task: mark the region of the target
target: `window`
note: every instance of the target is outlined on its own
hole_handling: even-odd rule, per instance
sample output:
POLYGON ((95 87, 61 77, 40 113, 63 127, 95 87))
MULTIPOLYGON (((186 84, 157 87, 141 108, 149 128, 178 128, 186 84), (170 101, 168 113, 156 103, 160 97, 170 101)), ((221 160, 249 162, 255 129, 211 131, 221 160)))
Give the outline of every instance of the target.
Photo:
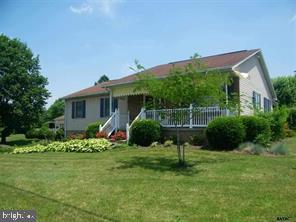
MULTIPOLYGON (((110 102, 109 104, 110 99, 108 98, 101 98, 100 101, 100 116, 101 118, 108 117, 110 114, 110 102)), ((118 107, 118 102, 117 98, 113 98, 112 101, 112 112, 114 112, 118 107)))
POLYGON ((270 112, 271 111, 271 107, 272 105, 271 100, 270 100, 266 98, 264 98, 264 112, 270 112))
POLYGON ((261 94, 257 93, 258 92, 253 91, 253 107, 256 109, 261 109, 261 94))
POLYGON ((72 118, 85 118, 85 113, 86 109, 85 100, 81 101, 72 102, 72 118))

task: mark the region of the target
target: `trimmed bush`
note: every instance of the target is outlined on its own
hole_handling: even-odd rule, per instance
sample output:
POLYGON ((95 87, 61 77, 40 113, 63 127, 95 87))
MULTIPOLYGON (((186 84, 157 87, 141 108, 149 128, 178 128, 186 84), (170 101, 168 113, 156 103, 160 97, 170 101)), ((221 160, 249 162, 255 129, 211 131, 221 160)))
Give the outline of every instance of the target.
POLYGON ((296 107, 292 108, 290 108, 289 111, 288 120, 287 118, 289 128, 292 130, 296 130, 296 107))
POLYGON ((285 108, 279 108, 275 109, 271 112, 265 113, 261 113, 258 115, 268 120, 270 124, 271 134, 271 140, 276 141, 285 137, 285 123, 287 122, 288 114, 287 109, 285 108))
POLYGON ((156 121, 148 119, 145 119, 141 120, 135 121, 131 128, 131 132, 130 143, 133 144, 133 143, 138 145, 145 146, 150 146, 152 142, 155 142, 160 140, 161 136, 161 128, 160 124, 156 121))
POLYGON ((264 118, 256 116, 242 116, 240 117, 244 126, 246 133, 246 135, 244 141, 253 142, 266 146, 269 142, 271 138, 271 134, 270 125, 268 120, 264 118))
POLYGON ((85 130, 86 132, 86 137, 89 138, 96 138, 96 133, 99 132, 100 128, 100 125, 103 126, 103 122, 99 121, 92 123, 87 126, 85 130))
POLYGON ((210 147, 215 149, 222 150, 233 150, 233 149, 238 147, 240 143, 244 142, 245 134, 245 130, 241 119, 237 117, 220 117, 211 121, 208 126, 206 130, 206 134, 210 147))

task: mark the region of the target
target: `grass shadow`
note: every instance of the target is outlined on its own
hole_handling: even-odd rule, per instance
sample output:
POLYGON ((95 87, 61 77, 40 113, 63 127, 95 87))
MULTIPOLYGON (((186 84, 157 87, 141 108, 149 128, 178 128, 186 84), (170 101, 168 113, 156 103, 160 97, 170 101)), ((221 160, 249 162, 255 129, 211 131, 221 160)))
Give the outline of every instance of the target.
POLYGON ((96 218, 96 221, 104 221, 115 222, 119 221, 108 216, 92 212, 75 206, 70 204, 64 203, 58 200, 48 197, 42 195, 37 193, 20 188, 16 187, 12 185, 1 182, 0 181, 0 186, 6 187, 11 189, 15 192, 19 191, 20 192, 24 193, 52 202, 56 204, 58 204, 63 207, 69 208, 69 209, 77 211, 93 217, 96 218))
POLYGON ((123 160, 118 162, 122 165, 114 168, 111 168, 111 170, 118 169, 127 169, 140 167, 141 168, 157 171, 162 172, 172 172, 177 174, 178 175, 183 175, 190 176, 194 175, 203 171, 202 169, 198 169, 197 165, 198 161, 187 161, 185 165, 180 165, 176 159, 172 159, 163 157, 151 157, 147 156, 143 157, 135 156, 127 160, 123 160))

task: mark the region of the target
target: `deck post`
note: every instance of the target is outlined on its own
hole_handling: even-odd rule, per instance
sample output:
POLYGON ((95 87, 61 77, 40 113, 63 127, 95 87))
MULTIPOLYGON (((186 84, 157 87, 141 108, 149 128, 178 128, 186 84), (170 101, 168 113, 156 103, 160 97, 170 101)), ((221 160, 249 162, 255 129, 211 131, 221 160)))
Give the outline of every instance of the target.
POLYGON ((193 126, 193 115, 192 110, 193 112, 193 107, 191 103, 190 105, 189 110, 190 114, 189 112, 190 116, 190 124, 189 128, 192 128, 193 126))

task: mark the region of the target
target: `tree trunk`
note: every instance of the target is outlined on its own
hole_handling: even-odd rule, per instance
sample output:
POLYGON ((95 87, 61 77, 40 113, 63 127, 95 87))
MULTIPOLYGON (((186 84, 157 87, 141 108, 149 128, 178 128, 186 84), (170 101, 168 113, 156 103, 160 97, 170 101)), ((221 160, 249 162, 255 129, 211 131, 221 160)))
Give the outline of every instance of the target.
POLYGON ((2 132, 1 137, 1 142, 2 144, 6 144, 6 137, 2 132))
POLYGON ((180 136, 179 129, 176 125, 176 130, 177 144, 177 148, 178 158, 179 164, 182 163, 181 153, 180 144, 180 136))
POLYGON ((1 142, 2 144, 6 144, 6 137, 7 137, 11 134, 11 130, 7 127, 3 129, 1 133, 1 142))

